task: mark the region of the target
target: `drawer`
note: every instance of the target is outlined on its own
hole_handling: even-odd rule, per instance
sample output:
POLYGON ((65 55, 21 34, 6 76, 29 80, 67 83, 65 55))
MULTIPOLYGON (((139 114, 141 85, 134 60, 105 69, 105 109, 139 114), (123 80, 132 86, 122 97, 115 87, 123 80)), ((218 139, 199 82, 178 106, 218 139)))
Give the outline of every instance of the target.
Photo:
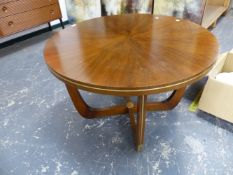
POLYGON ((10 16, 3 18, 0 19, 1 20, 0 27, 0 36, 5 36, 11 34, 36 26, 56 19, 61 18, 61 14, 59 6, 59 4, 55 4, 53 5, 52 5, 44 7, 30 11, 23 13, 22 13, 15 15, 10 16))
POLYGON ((58 0, 14 0, 6 3, 1 3, 0 6, 0 18, 15 14, 27 11, 34 9, 44 7, 42 6, 47 6, 53 4, 58 3, 58 0))

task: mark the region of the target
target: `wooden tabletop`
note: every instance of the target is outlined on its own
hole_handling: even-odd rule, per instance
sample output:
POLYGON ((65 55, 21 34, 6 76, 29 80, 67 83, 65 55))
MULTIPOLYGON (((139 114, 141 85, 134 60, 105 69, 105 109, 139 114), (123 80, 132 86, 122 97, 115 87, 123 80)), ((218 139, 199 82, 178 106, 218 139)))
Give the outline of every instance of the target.
POLYGON ((56 32, 47 42, 44 53, 46 62, 51 72, 63 81, 71 84, 75 84, 78 88, 101 93, 122 95, 126 94, 135 95, 156 93, 179 88, 187 85, 202 78, 211 68, 215 62, 218 52, 218 43, 215 37, 210 32, 198 25, 186 20, 182 20, 171 17, 147 15, 148 14, 130 14, 128 15, 101 17, 79 23, 74 27, 69 27, 64 30, 56 32))

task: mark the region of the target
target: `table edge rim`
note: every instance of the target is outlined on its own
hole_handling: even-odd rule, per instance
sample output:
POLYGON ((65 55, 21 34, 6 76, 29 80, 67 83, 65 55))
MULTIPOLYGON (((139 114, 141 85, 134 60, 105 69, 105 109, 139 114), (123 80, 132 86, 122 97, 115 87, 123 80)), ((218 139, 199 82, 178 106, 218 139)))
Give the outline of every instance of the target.
POLYGON ((166 84, 158 86, 150 87, 145 87, 125 88, 108 87, 93 85, 76 81, 76 80, 71 79, 62 75, 55 71, 47 65, 50 72, 57 78, 66 84, 72 85, 77 87, 77 89, 79 89, 95 93, 110 95, 129 96, 148 95, 153 94, 166 92, 172 90, 176 90, 183 87, 190 85, 195 82, 203 78, 212 68, 215 64, 216 60, 215 62, 203 71, 193 76, 181 81, 173 82, 175 83, 166 84))

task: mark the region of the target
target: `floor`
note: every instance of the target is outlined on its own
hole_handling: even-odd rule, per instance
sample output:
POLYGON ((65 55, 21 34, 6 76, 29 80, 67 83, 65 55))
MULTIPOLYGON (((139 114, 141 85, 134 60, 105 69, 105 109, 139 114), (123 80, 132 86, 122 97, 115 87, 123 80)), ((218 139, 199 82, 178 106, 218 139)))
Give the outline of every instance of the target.
MULTIPOLYGON (((88 120, 81 118, 74 108, 63 84, 48 71, 43 59, 43 50, 46 40, 52 33, 46 33, 41 35, 0 50, 0 156, 0 175, 40 175, 44 174, 51 175, 132 175, 201 175, 205 174, 212 175, 233 175, 233 125, 200 111, 193 113, 188 111, 188 107, 203 84, 204 80, 188 88, 184 97, 181 102, 174 110, 166 112, 150 112, 146 122, 145 143, 144 150, 138 153, 134 150, 129 121, 126 115, 96 120, 88 120)), ((213 32, 217 37, 221 45, 221 52, 233 49, 233 17, 231 13, 220 20, 213 32)), ((97 106, 120 103, 123 99, 114 97, 95 95, 90 93, 82 92, 83 96, 87 99, 90 104, 97 106)), ((150 98, 163 99, 168 94, 161 94, 150 98)))

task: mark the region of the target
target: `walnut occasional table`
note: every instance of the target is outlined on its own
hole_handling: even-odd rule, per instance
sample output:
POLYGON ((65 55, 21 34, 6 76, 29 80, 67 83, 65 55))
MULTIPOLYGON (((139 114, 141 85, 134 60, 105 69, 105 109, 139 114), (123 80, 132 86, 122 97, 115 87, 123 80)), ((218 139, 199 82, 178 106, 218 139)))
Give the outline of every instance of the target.
POLYGON ((168 110, 174 108, 180 101, 184 93, 186 86, 204 77, 212 67, 215 62, 218 52, 218 43, 216 39, 210 32, 198 25, 186 20, 182 20, 171 17, 136 14, 129 14, 131 15, 112 16, 97 18, 79 23, 74 27, 69 27, 64 30, 56 32, 47 42, 44 53, 45 59, 49 69, 57 78, 64 82, 75 107, 82 116, 89 119, 100 117, 129 113, 130 121, 135 138, 136 150, 141 150, 144 142, 144 135, 146 111, 153 111, 168 110), (78 89, 84 90, 96 93, 111 95, 122 96, 127 100, 125 104, 98 109, 90 107, 81 96, 78 89), (147 95, 171 91, 173 91, 172 95, 164 101, 158 102, 147 102, 147 95), (131 101, 130 96, 137 96, 138 100, 136 105, 131 101), (134 114, 137 113, 136 121, 134 114))

